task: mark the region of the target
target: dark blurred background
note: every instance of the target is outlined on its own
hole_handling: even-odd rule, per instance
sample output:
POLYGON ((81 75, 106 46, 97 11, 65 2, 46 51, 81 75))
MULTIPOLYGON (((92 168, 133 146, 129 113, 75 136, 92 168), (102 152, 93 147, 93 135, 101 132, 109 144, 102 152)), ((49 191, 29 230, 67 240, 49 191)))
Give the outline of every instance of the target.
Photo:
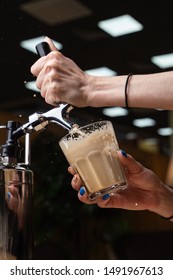
MULTIPOLYGON (((38 58, 37 54, 21 47, 21 41, 46 35, 63 45, 62 53, 71 58, 84 70, 88 70, 105 66, 120 75, 127 75, 128 73, 145 74, 172 70, 172 66, 160 67, 152 62, 151 57, 173 53, 173 6, 172 1, 164 0, 121 1, 111 0, 106 1, 92 0, 20 0, 16 1, 6 0, 0 1, 1 23, 0 39, 1 49, 0 59, 1 71, 0 125, 4 125, 9 120, 17 120, 24 124, 28 120, 28 116, 36 112, 44 112, 52 108, 44 102, 39 93, 27 88, 25 83, 35 81, 30 72, 30 67, 38 58), (98 21, 121 16, 125 14, 130 15, 144 27, 141 31, 116 37, 111 36, 97 26, 98 21)), ((31 136, 32 155, 31 160, 31 168, 34 173, 35 189, 34 223, 35 231, 34 238, 35 242, 34 259, 173 259, 173 224, 152 213, 133 211, 127 211, 119 209, 101 209, 94 205, 85 205, 78 201, 77 194, 70 185, 71 177, 67 171, 68 165, 57 143, 66 132, 62 127, 51 124, 47 129, 40 133, 31 136)), ((172 128, 173 119, 171 111, 148 109, 130 109, 127 115, 121 116, 116 115, 112 117, 104 114, 103 108, 94 109, 90 108, 79 109, 75 108, 71 116, 82 125, 96 120, 105 119, 112 120, 120 147, 125 150, 146 166, 156 172, 161 179, 169 184, 173 184, 172 147, 172 133, 165 135, 158 133, 160 128, 172 128), (132 122, 137 118, 152 118, 155 122, 155 126, 137 127, 132 122)), ((0 140, 2 145, 5 133, 1 129, 0 140)))

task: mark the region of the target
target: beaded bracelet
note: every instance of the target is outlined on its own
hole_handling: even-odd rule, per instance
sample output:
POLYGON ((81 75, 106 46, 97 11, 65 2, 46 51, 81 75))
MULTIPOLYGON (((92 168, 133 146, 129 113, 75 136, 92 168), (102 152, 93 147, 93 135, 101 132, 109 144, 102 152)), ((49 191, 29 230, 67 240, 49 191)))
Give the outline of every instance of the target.
POLYGON ((130 78, 133 74, 132 73, 128 74, 128 75, 126 79, 125 88, 125 105, 127 109, 129 108, 128 103, 128 92, 127 91, 128 87, 128 83, 130 78))

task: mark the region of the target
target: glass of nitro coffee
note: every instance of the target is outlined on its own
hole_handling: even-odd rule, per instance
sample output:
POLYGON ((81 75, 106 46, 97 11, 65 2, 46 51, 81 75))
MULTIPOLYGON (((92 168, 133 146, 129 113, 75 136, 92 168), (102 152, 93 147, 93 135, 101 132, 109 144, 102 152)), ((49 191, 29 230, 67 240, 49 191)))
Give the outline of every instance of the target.
POLYGON ((79 128, 74 128, 70 130, 69 134, 65 135, 59 142, 60 147, 62 150, 68 162, 79 175, 88 193, 89 199, 92 200, 105 194, 109 193, 113 194, 117 191, 122 190, 126 188, 126 180, 123 168, 119 159, 117 155, 117 151, 119 148, 118 144, 113 127, 112 122, 106 120, 95 122, 79 128))

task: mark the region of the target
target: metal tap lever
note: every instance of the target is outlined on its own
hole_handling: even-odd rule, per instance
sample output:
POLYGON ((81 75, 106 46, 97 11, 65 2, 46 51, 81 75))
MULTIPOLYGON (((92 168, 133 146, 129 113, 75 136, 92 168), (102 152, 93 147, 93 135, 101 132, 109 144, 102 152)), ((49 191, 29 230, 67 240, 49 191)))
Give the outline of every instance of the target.
POLYGON ((34 131, 36 132, 41 131, 46 128, 46 126, 50 123, 55 123, 62 126, 63 127, 68 130, 70 130, 71 129, 73 125, 69 120, 67 121, 69 113, 73 107, 68 104, 62 104, 62 102, 59 106, 59 107, 54 108, 44 113, 35 113, 29 116, 29 122, 28 122, 21 126, 13 132, 13 136, 17 138, 17 139, 21 137, 27 133, 30 133, 34 131))

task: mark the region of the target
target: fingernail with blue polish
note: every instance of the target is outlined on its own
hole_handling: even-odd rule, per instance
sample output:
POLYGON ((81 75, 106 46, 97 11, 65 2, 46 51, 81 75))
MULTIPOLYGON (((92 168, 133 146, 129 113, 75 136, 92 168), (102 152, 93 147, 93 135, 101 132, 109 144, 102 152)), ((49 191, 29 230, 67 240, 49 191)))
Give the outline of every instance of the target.
POLYGON ((79 193, 82 197, 85 193, 85 188, 83 187, 81 187, 79 191, 79 193))
POLYGON ((11 194, 9 191, 7 194, 8 198, 8 200, 10 200, 11 194))
POLYGON ((123 150, 121 152, 124 157, 127 157, 127 153, 123 150))
POLYGON ((108 194, 104 194, 106 195, 103 195, 102 199, 105 200, 106 200, 111 196, 108 194))

